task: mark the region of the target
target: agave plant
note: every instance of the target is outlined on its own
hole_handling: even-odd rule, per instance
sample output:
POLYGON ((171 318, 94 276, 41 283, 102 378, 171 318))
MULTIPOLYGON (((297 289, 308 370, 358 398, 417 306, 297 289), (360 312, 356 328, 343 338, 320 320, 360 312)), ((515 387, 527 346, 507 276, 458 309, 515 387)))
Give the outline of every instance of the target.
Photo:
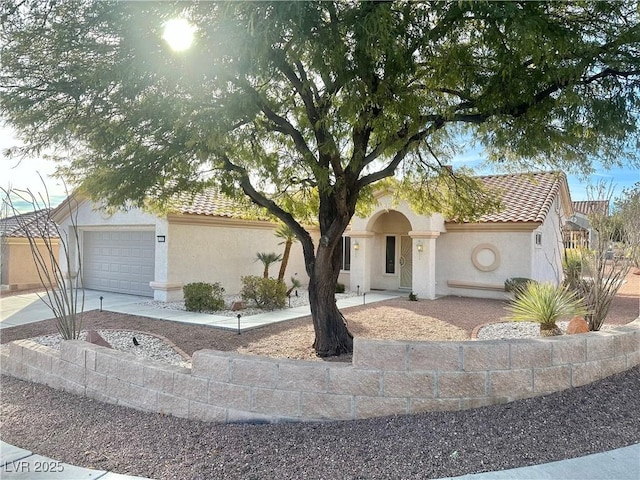
POLYGON ((510 318, 515 321, 532 321, 540 324, 540 332, 542 336, 550 336, 562 334, 556 323, 560 318, 586 314, 581 300, 577 297, 576 293, 571 291, 564 286, 557 286, 551 283, 536 283, 532 282, 527 284, 518 297, 514 299, 507 308, 511 313, 510 318))

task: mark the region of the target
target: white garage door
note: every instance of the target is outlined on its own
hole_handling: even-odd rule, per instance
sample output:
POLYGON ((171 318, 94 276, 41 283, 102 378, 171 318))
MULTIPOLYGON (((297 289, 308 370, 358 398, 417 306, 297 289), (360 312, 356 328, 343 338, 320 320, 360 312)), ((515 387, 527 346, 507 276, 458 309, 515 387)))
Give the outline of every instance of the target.
POLYGON ((118 230, 116 231, 84 231, 83 236, 83 273, 84 286, 89 289, 101 290, 146 296, 153 296, 153 291, 149 285, 154 279, 155 254, 154 231, 136 231, 118 230))

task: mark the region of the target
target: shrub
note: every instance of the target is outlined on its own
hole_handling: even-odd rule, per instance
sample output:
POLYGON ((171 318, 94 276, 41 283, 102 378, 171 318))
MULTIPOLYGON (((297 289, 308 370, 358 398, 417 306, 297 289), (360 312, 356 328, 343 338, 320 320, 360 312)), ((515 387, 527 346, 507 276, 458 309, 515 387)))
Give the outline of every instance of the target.
POLYGON ((243 284, 241 295, 244 301, 253 301, 260 309, 271 310, 284 308, 287 295, 287 288, 284 282, 278 281, 277 279, 258 277, 260 276, 245 276, 240 278, 243 284))
POLYGON ((335 289, 335 293, 344 293, 346 289, 345 285, 342 283, 337 283, 335 289))
POLYGON ((187 284, 183 286, 183 291, 186 310, 199 312, 204 311, 215 311, 224 308, 224 288, 218 283, 212 283, 197 282, 187 284))
POLYGON ((578 292, 582 291, 582 286, 584 271, 586 267, 586 263, 585 261, 587 252, 582 249, 566 249, 564 254, 563 261, 564 284, 569 288, 578 292))
POLYGON ((530 283, 537 283, 536 281, 528 278, 518 277, 513 277, 505 280, 504 285, 505 292, 513 294, 516 299, 519 297, 523 290, 525 290, 530 283))
POLYGON ((410 301, 418 301, 418 295, 413 292, 411 292, 408 297, 410 301))
MULTIPOLYGON (((294 276, 290 277, 291 283, 291 287, 289 287, 286 291, 286 296, 289 297, 293 290, 295 290, 301 287, 302 285, 301 281, 294 276)), ((297 292, 296 295, 297 297, 297 292)))
POLYGON ((563 286, 557 286, 551 283, 528 282, 518 295, 507 308, 511 313, 510 318, 515 321, 528 321, 540 323, 540 331, 542 336, 556 335, 560 332, 555 322, 562 317, 569 317, 577 315, 584 315, 586 312, 576 294, 563 286))

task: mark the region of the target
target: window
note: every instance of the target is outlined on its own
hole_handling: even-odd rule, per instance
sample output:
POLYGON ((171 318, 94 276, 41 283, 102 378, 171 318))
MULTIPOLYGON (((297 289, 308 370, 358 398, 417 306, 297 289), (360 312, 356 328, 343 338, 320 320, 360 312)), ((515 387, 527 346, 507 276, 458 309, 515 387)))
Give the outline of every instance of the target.
POLYGON ((395 269, 396 245, 396 238, 393 236, 386 236, 386 250, 385 269, 385 273, 389 273, 391 274, 395 273, 395 269))
POLYGON ((341 265, 341 269, 346 271, 350 271, 350 267, 351 245, 351 239, 347 236, 342 236, 342 244, 341 265))

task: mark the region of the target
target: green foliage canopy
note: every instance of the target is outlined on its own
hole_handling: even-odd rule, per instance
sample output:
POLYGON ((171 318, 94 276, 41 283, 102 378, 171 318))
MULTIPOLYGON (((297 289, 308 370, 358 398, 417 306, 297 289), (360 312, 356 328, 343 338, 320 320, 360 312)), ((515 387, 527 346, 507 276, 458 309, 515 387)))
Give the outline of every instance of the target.
MULTIPOLYGON (((347 214, 375 182, 395 175, 412 180, 433 176, 446 186, 430 190, 443 192, 453 177, 439 165, 456 134, 469 133, 486 148, 492 159, 514 165, 541 162, 564 168, 589 168, 588 156, 600 158, 608 165, 633 160, 637 131, 640 29, 636 2, 437 2, 339 3, 327 2, 151 3, 30 0, 5 2, 2 8, 2 68, 0 100, 5 118, 19 129, 32 152, 55 144, 73 149, 73 162, 64 175, 78 183, 84 182, 88 192, 115 205, 149 198, 166 199, 177 192, 218 184, 228 193, 238 193, 238 187, 282 218, 316 190, 320 191, 319 210, 328 197, 343 196, 347 214), (162 39, 162 22, 178 15, 188 18, 196 26, 196 43, 187 52, 173 53, 162 39)), ((467 193, 464 204, 454 207, 468 216, 478 213, 484 199, 467 193)), ((419 201, 426 208, 448 210, 442 195, 435 195, 437 205, 419 201)))
POLYGON ((166 202, 179 192, 197 191, 213 185, 228 195, 245 195, 290 227, 302 244, 312 292, 321 283, 321 299, 310 296, 315 325, 318 315, 341 322, 338 313, 316 315, 320 304, 331 305, 340 263, 340 238, 359 205, 370 203, 381 181, 399 182, 400 189, 423 213, 438 211, 449 217, 472 219, 496 207, 496 200, 467 175, 444 168, 460 136, 469 136, 485 148, 491 161, 516 169, 526 167, 589 171, 595 158, 605 165, 637 164, 640 66, 640 30, 638 2, 516 2, 445 1, 435 2, 136 2, 64 0, 6 0, 0 7, 1 34, 0 106, 3 119, 16 127, 25 143, 23 154, 33 153, 55 145, 72 152, 71 164, 60 173, 91 196, 111 204, 166 202), (162 39, 162 23, 179 15, 195 25, 195 43, 185 51, 174 53, 162 39), (313 210, 322 235, 317 250, 304 226, 313 210))

